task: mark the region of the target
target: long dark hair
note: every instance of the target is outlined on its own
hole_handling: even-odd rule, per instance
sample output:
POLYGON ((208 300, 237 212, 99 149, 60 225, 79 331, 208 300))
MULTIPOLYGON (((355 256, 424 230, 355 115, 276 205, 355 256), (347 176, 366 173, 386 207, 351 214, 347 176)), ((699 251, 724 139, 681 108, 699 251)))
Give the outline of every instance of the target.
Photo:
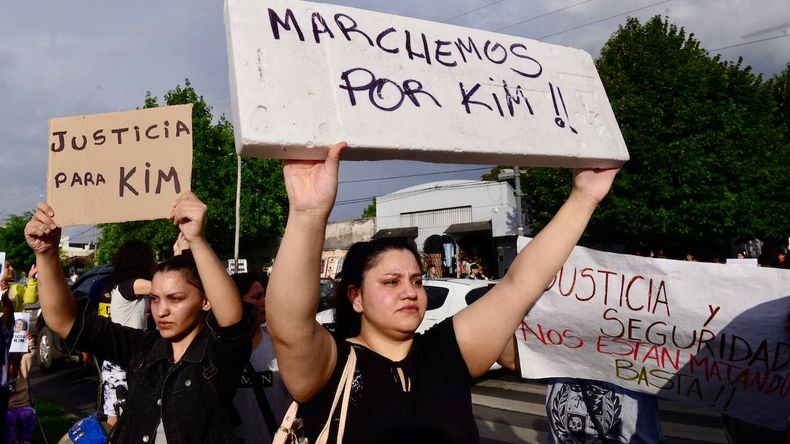
POLYGON ((151 280, 155 263, 154 255, 151 247, 147 242, 140 240, 131 240, 124 243, 118 250, 113 257, 112 261, 113 269, 108 285, 108 290, 129 279, 142 279, 151 280))
POLYGON ((335 311, 335 335, 339 340, 360 335, 361 315, 354 310, 348 295, 349 286, 362 287, 364 274, 374 266, 382 254, 391 250, 404 250, 410 252, 414 257, 419 267, 421 267, 422 261, 416 245, 411 239, 401 238, 386 238, 363 242, 358 242, 352 245, 345 257, 342 268, 340 282, 337 288, 337 303, 335 311))

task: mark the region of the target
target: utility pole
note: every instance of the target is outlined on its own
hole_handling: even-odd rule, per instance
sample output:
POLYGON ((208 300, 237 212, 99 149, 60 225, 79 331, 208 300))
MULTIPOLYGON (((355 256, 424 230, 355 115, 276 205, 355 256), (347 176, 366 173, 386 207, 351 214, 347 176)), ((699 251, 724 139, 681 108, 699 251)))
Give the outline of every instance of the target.
POLYGON ((522 197, 520 175, 520 168, 514 165, 513 169, 502 169, 498 176, 498 180, 505 180, 513 178, 515 183, 516 216, 517 222, 517 236, 524 236, 524 222, 522 206, 522 197))
POLYGON ((240 204, 241 182, 241 171, 242 163, 240 155, 237 154, 237 174, 236 195, 235 222, 234 245, 234 260, 233 273, 237 273, 239 269, 239 247, 240 225, 240 204))
POLYGON ((517 236, 524 236, 524 234, 522 204, 521 181, 520 178, 520 170, 518 166, 514 166, 514 173, 516 205, 517 229, 517 236))

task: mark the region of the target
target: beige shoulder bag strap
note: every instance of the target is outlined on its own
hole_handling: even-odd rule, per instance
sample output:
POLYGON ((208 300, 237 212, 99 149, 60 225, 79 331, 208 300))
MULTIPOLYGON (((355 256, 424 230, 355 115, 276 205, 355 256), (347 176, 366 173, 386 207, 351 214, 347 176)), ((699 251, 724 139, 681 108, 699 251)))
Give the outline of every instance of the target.
MULTIPOLYGON (((342 402, 340 410, 339 427, 337 435, 337 444, 341 444, 343 440, 351 388, 353 384, 353 380, 356 367, 356 354, 354 348, 351 346, 349 355, 338 385, 326 423, 317 438, 316 444, 327 444, 329 435, 329 431, 338 402, 342 393, 342 402)), ((294 431, 294 425, 302 420, 296 417, 299 403, 293 402, 289 408, 284 418, 282 423, 273 439, 273 444, 306 444, 306 440, 300 442, 294 431)))

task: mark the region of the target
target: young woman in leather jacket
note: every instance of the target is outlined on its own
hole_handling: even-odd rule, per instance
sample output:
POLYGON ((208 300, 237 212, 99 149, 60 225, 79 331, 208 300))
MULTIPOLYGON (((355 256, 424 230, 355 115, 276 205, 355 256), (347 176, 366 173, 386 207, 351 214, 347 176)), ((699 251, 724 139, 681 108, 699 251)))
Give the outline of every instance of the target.
POLYGON ((115 324, 105 318, 78 313, 77 304, 63 278, 58 251, 61 230, 54 221, 56 210, 41 202, 25 230, 26 241, 35 252, 39 273, 41 309, 49 327, 72 347, 118 364, 128 372, 129 391, 123 412, 112 436, 113 442, 124 443, 235 443, 234 426, 238 418, 232 403, 238 379, 251 351, 250 329, 242 314, 242 306, 236 287, 204 237, 206 206, 189 191, 177 198, 170 218, 179 227, 190 247, 191 253, 177 256, 158 265, 151 284, 151 310, 158 330, 144 331, 115 324))

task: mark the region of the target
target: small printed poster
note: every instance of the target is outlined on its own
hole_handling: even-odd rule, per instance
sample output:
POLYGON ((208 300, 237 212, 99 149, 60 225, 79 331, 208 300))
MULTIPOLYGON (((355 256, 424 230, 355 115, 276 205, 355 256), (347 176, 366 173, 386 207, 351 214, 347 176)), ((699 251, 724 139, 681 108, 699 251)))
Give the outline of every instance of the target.
POLYGON ((14 322, 13 335, 10 347, 8 352, 15 353, 27 353, 29 350, 28 337, 27 337, 29 329, 30 317, 30 313, 14 313, 14 322))

